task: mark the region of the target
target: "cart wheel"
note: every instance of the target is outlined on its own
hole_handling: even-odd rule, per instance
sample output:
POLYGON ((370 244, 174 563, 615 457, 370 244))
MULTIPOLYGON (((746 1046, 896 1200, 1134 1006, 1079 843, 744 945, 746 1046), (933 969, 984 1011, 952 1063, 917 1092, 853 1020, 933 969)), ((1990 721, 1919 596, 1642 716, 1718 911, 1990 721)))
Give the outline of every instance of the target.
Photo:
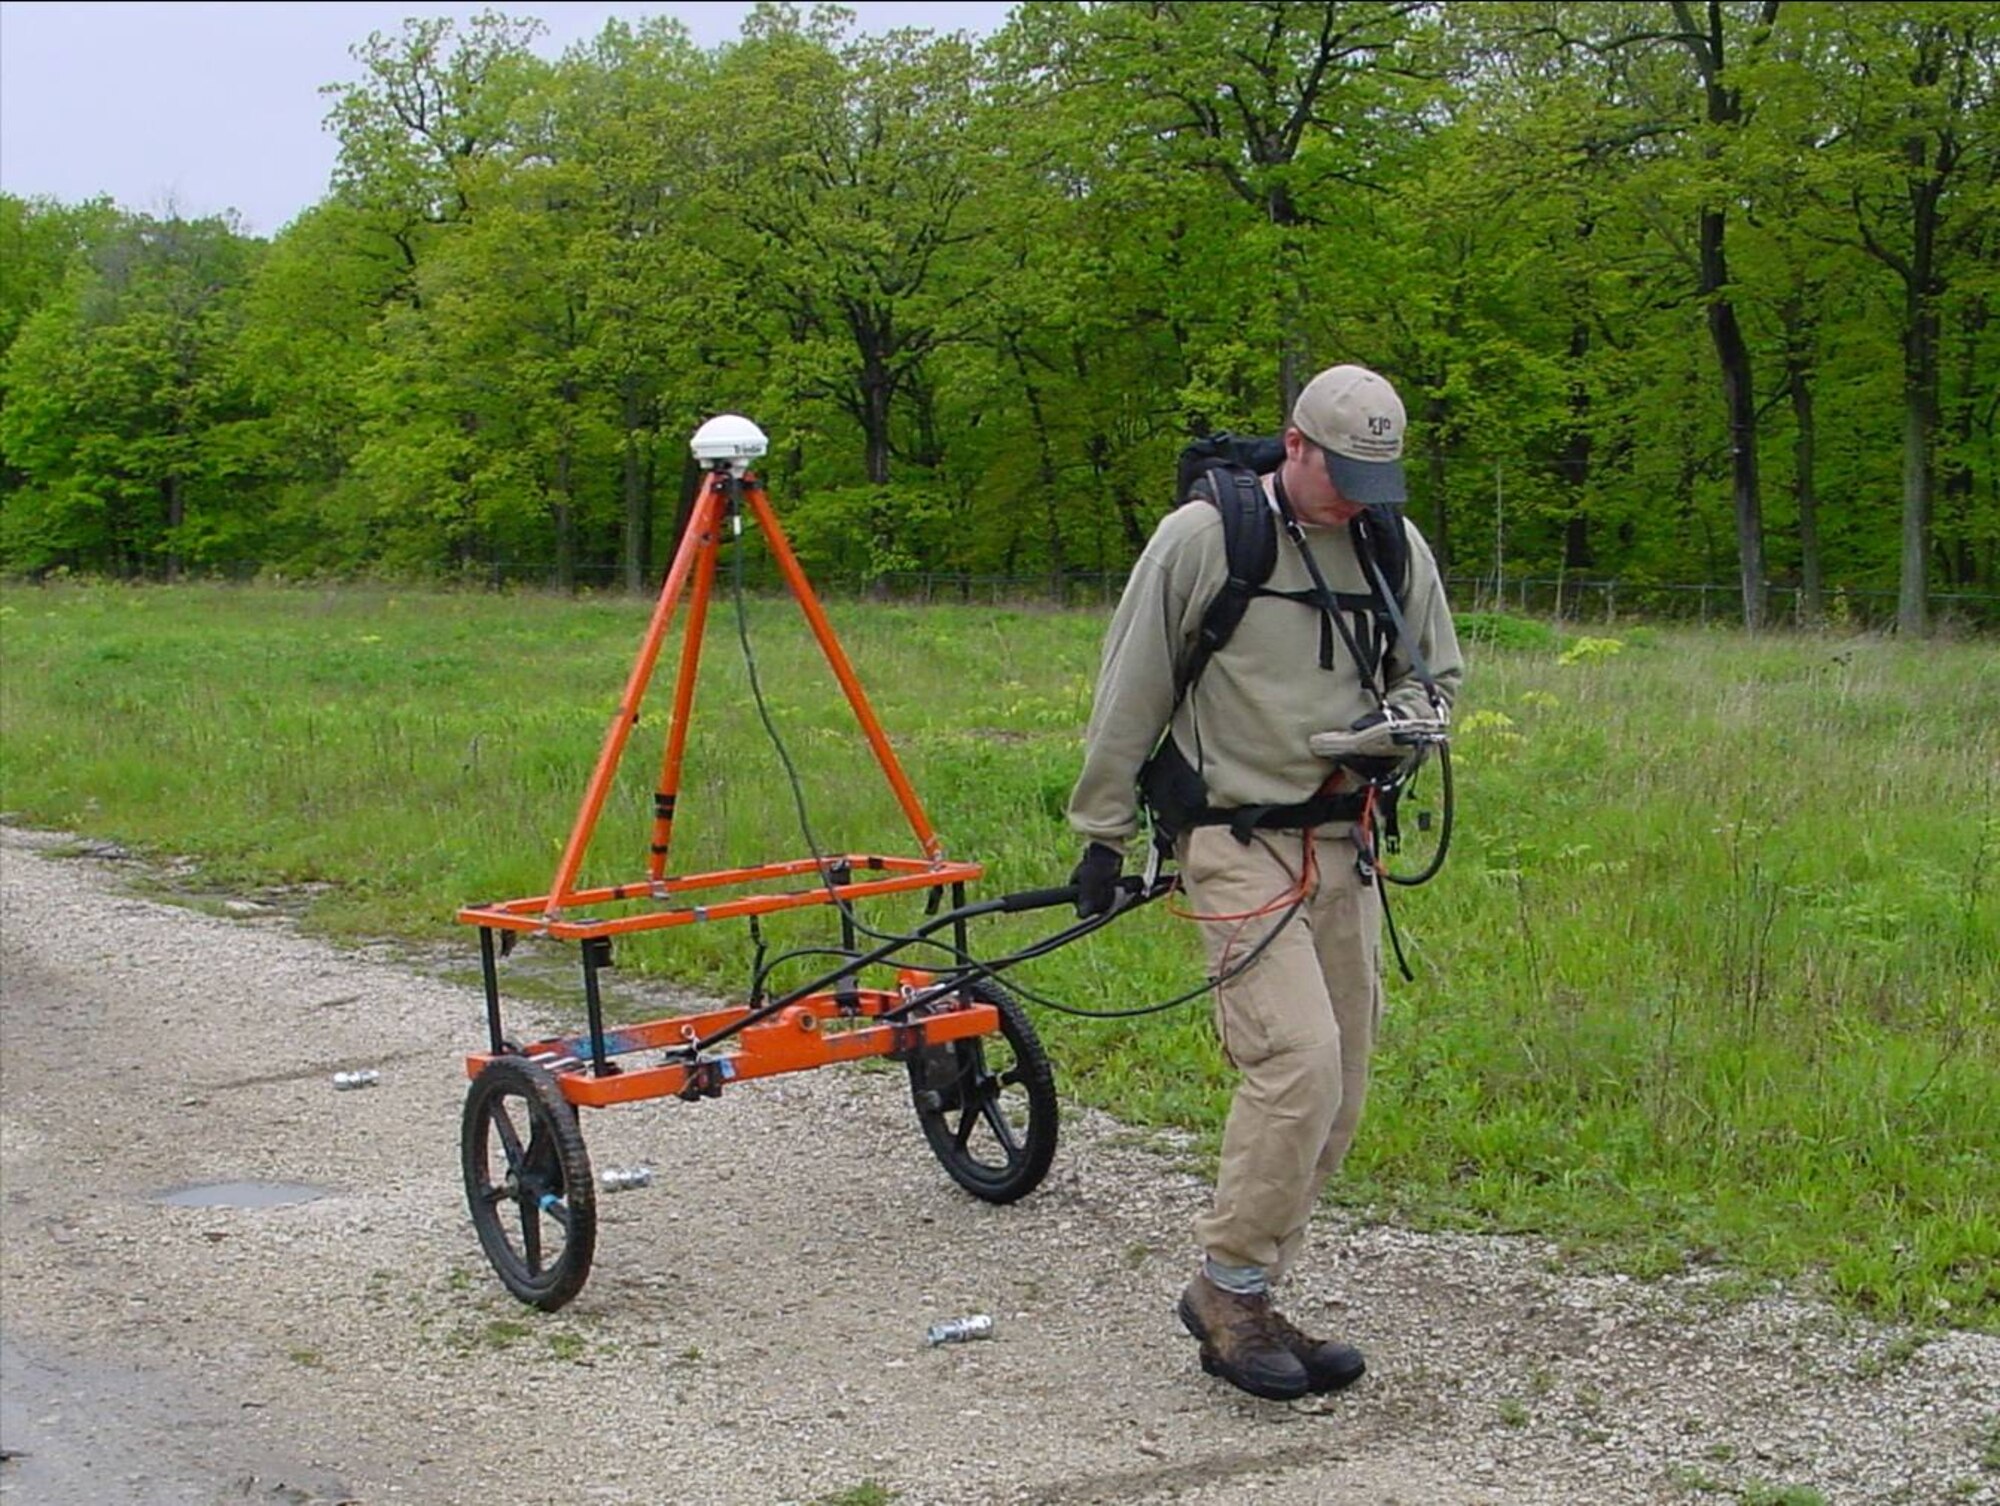
POLYGON ((471 1083, 462 1118, 463 1172, 472 1219, 482 1247, 504 1286, 523 1302, 546 1311, 558 1310, 582 1289, 593 1258, 596 1226, 594 1181, 576 1115, 550 1072, 530 1062, 512 1057, 489 1060, 471 1083))
POLYGON ((995 1006, 1000 1012, 1001 1034, 974 1037, 926 1049, 908 1063, 914 1102, 923 1133, 948 1174, 972 1195, 999 1205, 1018 1200, 1040 1184, 1052 1163, 1057 1138, 1058 1108, 1052 1068, 1034 1030, 1018 1002, 993 983, 981 981, 963 987, 965 997, 995 1006))

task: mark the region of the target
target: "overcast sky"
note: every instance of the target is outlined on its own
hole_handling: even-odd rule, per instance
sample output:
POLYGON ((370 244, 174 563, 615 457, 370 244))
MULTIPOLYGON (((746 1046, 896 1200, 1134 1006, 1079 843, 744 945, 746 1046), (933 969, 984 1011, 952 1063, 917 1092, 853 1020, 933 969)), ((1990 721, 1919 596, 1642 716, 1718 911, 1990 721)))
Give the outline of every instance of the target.
MULTIPOLYGON (((733 40, 752 5, 724 0, 632 4, 555 0, 461 4, 328 0, 324 3, 130 3, 0 0, 0 190, 76 202, 106 193, 130 210, 198 217, 234 209, 250 232, 269 236, 326 193, 337 149, 323 127, 327 106, 318 89, 359 78, 348 49, 374 31, 396 33, 406 17, 448 15, 462 22, 486 8, 543 21, 549 29, 538 48, 548 57, 598 32, 607 19, 669 14, 684 20, 698 46, 733 40)), ((866 31, 908 26, 988 32, 1003 21, 1011 4, 847 0, 866 31)))

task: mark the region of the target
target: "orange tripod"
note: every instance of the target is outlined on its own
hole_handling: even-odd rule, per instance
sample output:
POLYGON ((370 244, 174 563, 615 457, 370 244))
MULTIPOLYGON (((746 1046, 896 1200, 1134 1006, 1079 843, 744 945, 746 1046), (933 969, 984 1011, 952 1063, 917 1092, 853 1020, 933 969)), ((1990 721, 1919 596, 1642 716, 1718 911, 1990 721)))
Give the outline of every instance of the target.
MULTIPOLYGON (((479 928, 489 1050, 468 1057, 469 1092, 462 1124, 463 1170, 475 1229, 502 1283, 524 1302, 553 1311, 581 1290, 594 1252, 596 1191, 575 1110, 669 1096, 692 1100, 719 1094, 727 1083, 875 1055, 905 1062, 920 1127, 950 1176, 983 1200, 1009 1203, 1037 1186, 1054 1156, 1056 1102, 1050 1065, 1022 1009, 975 964, 940 976, 901 969, 892 988, 861 988, 858 973, 948 926, 964 959, 969 917, 1064 903, 1072 889, 1043 890, 967 905, 963 886, 984 873, 978 863, 948 860, 775 516, 764 488, 741 455, 716 459, 707 471, 546 895, 465 906, 456 918, 479 928), (740 535, 746 510, 766 540, 910 825, 921 855, 842 854, 678 876, 667 871, 703 633, 724 535, 740 535), (840 910, 843 961, 825 976, 775 999, 613 1029, 605 1027, 599 972, 610 964, 614 936, 829 903, 840 910), (689 601, 643 879, 580 888, 579 873, 682 597, 689 601), (496 939, 503 954, 519 932, 581 943, 586 1031, 518 1046, 503 1031, 496 939), (850 902, 913 889, 952 894, 952 907, 911 933, 868 951, 859 950, 850 902)), ((764 437, 744 420, 725 417, 703 427, 695 446, 721 424, 760 455, 764 437)))

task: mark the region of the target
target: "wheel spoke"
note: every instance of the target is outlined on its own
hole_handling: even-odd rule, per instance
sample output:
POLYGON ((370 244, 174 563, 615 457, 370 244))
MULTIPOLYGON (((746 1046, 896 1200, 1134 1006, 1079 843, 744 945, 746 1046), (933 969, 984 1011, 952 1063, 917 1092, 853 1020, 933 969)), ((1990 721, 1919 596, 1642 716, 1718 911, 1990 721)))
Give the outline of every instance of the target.
POLYGON ((540 1209, 535 1195, 524 1192, 518 1200, 521 1218, 524 1261, 531 1276, 539 1276, 541 1271, 540 1209))
POLYGON ((1018 1157, 1021 1151, 1021 1146, 1013 1128, 1001 1106, 1000 1096, 997 1088, 982 1096, 981 1113, 987 1122, 1006 1153, 1010 1163, 1018 1157))
POLYGON ((954 1147, 961 1154, 965 1151, 973 1127, 979 1118, 980 1112, 977 1090, 974 1095, 964 1099, 961 1119, 954 1133, 954 1147))
POLYGON ((509 1171, 518 1176, 521 1172, 524 1157, 520 1138, 508 1112, 505 1097, 500 1097, 492 1104, 490 1124, 501 1140, 506 1157, 509 1171))
POLYGON ((539 1187, 562 1191, 562 1174, 559 1155, 551 1135, 542 1121, 536 1116, 531 1123, 531 1136, 523 1161, 524 1178, 532 1179, 539 1187))

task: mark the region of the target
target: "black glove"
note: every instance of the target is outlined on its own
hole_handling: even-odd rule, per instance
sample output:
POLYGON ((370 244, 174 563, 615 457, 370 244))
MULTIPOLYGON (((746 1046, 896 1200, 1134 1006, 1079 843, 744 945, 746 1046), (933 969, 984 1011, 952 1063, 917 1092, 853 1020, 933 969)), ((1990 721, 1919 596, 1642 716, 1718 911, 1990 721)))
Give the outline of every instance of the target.
POLYGON ((1094 840, 1088 844, 1069 881, 1077 887, 1076 914, 1082 920, 1109 912, 1115 903, 1123 859, 1120 850, 1094 840))

